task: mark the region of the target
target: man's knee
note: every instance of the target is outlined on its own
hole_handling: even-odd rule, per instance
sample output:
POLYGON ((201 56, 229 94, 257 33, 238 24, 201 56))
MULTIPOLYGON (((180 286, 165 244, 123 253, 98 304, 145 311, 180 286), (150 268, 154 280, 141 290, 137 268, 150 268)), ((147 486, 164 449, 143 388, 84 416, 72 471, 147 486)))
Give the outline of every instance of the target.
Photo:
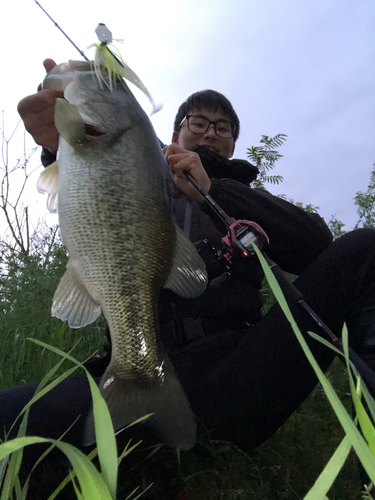
POLYGON ((367 228, 359 228, 361 229, 356 229, 349 232, 337 239, 333 244, 336 245, 344 245, 349 247, 347 248, 365 248, 369 247, 371 250, 375 250, 375 229, 367 228))

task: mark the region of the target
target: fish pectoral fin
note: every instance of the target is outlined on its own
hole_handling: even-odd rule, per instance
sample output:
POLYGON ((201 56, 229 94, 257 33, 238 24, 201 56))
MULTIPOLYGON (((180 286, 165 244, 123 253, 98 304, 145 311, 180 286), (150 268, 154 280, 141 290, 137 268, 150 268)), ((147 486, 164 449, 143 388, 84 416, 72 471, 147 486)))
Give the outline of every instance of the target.
POLYGON ((46 168, 43 171, 39 177, 37 183, 37 188, 38 192, 44 194, 48 194, 47 205, 48 210, 52 213, 57 213, 57 194, 59 190, 59 168, 57 160, 50 165, 46 168))
MULTIPOLYGON (((195 419, 186 396, 178 380, 170 361, 166 358, 164 377, 162 381, 158 376, 148 382, 139 378, 123 380, 117 374, 111 363, 102 378, 99 386, 102 394, 108 406, 115 432, 120 430, 141 418, 148 416, 146 420, 155 430, 166 444, 176 449, 187 450, 194 446, 196 438, 196 424, 195 419)), ((86 421, 84 433, 84 445, 89 445, 96 442, 92 410, 86 421)))
POLYGON ((59 167, 57 161, 55 161, 43 170, 38 179, 37 184, 37 189, 39 193, 44 194, 56 194, 59 190, 59 167))
POLYGON ((178 226, 176 226, 176 241, 175 250, 173 258, 171 270, 164 287, 169 289, 181 296, 187 298, 192 298, 198 296, 203 293, 207 285, 208 279, 205 265, 192 242, 187 238, 178 226))
POLYGON ((68 321, 68 325, 72 328, 78 328, 86 326, 96 320, 101 315, 101 309, 98 303, 94 301, 88 292, 80 277, 73 267, 68 264, 67 270, 61 279, 54 295, 51 311, 52 315, 64 321, 68 321))
POLYGON ((85 124, 76 107, 63 98, 57 98, 56 100, 54 117, 55 125, 59 133, 65 140, 69 144, 74 148, 75 148, 89 142, 85 132, 85 124))
POLYGON ((58 211, 58 194, 56 193, 52 194, 49 194, 47 200, 47 209, 48 209, 50 213, 57 213, 58 211))

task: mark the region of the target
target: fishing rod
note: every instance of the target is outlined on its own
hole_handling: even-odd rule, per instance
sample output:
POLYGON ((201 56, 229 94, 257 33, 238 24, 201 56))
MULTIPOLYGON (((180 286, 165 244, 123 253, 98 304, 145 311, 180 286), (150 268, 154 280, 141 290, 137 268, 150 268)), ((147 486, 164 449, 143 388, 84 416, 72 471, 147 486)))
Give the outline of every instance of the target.
POLYGON ((35 2, 42 10, 54 24, 63 34, 76 49, 84 59, 88 62, 89 62, 89 60, 86 56, 83 51, 79 49, 79 48, 72 40, 62 29, 47 12, 41 5, 37 0, 34 0, 35 2))
MULTIPOLYGON (((190 173, 185 172, 186 176, 203 197, 207 203, 223 222, 228 230, 227 234, 222 240, 225 249, 224 256, 230 263, 232 257, 238 254, 245 258, 254 254, 253 244, 256 244, 261 251, 279 284, 284 293, 290 296, 326 334, 339 351, 343 354, 343 346, 341 341, 308 305, 299 291, 287 278, 281 268, 266 255, 263 248, 269 244, 269 240, 267 235, 261 227, 253 221, 241 220, 236 220, 228 215, 213 199, 209 194, 196 180, 190 173)), ((352 363, 356 368, 370 390, 375 393, 375 375, 362 359, 348 346, 349 358, 352 363)), ((104 23, 99 23, 95 31, 102 46, 107 46, 106 48, 120 66, 125 67, 117 56, 109 49, 107 45, 112 42, 112 34, 104 23)), ((37 0, 34 1, 76 49, 85 60, 89 63, 89 60, 84 53, 61 28, 40 4, 37 0)), ((165 145, 159 140, 161 147, 165 145)))
MULTIPOLYGON (((108 44, 112 43, 113 40, 111 31, 108 29, 104 23, 99 23, 95 31, 102 46, 106 46, 107 50, 120 66, 124 68, 124 66, 120 59, 109 49, 108 44)), ((35 2, 42 10, 54 24, 62 33, 75 48, 86 61, 91 62, 84 53, 73 41, 66 33, 41 5, 37 0, 34 0, 35 2)))
MULTIPOLYGON (((253 241, 260 248, 269 243, 268 236, 259 225, 252 221, 240 220, 236 220, 228 215, 216 202, 193 176, 188 171, 183 172, 187 178, 199 192, 210 207, 222 221, 227 229, 228 233, 223 240, 226 250, 225 257, 229 262, 234 254, 239 254, 245 257, 254 252, 252 245, 253 241)), ((158 140, 162 149, 166 146, 159 138, 158 140)))
MULTIPOLYGON (((289 297, 293 301, 297 303, 303 310, 327 336, 335 347, 344 355, 344 350, 342 342, 321 319, 306 302, 303 295, 287 277, 280 267, 268 257, 264 250, 269 244, 269 238, 263 229, 257 224, 253 222, 242 220, 235 220, 227 215, 225 211, 215 202, 209 194, 194 178, 189 172, 184 173, 189 180, 198 190, 208 204, 224 223, 227 227, 228 233, 222 240, 225 247, 230 249, 230 255, 240 254, 243 258, 254 254, 253 243, 259 248, 267 263, 271 269, 277 281, 285 296, 289 297)), ((369 367, 355 352, 349 345, 348 347, 349 359, 365 382, 369 390, 374 394, 375 392, 375 374, 369 367)))

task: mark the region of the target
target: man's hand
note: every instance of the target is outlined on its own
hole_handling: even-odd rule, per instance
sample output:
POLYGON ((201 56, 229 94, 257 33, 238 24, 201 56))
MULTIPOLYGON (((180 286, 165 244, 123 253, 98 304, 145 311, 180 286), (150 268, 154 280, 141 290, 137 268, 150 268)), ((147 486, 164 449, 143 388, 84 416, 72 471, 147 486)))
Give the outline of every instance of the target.
MULTIPOLYGON (((25 128, 32 136, 36 143, 45 147, 54 152, 58 150, 58 144, 59 134, 54 124, 54 117, 55 99, 59 97, 63 97, 63 92, 53 90, 49 89, 45 90, 41 90, 41 86, 38 86, 38 93, 28 96, 21 100, 18 105, 18 111, 24 123, 25 128)), ((47 72, 51 71, 56 64, 52 59, 46 59, 43 64, 47 72)))
POLYGON ((211 182, 202 164, 198 154, 180 147, 174 144, 164 147, 163 152, 169 166, 170 166, 172 178, 179 189, 192 199, 200 203, 204 201, 203 197, 187 178, 184 172, 189 172, 206 191, 209 191, 211 186, 211 182))

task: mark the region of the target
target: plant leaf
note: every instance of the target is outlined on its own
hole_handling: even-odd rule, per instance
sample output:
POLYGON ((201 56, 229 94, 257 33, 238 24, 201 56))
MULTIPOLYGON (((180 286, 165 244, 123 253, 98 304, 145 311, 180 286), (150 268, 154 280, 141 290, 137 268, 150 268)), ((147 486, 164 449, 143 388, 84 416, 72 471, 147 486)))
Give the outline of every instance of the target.
POLYGON ((328 492, 337 476, 344 464, 351 449, 350 439, 346 436, 345 436, 326 466, 312 487, 304 498, 304 500, 318 500, 325 499, 328 492))
POLYGON ((63 357, 72 361, 77 365, 84 369, 88 378, 93 400, 93 410, 95 425, 95 429, 98 453, 103 478, 113 498, 115 498, 117 483, 117 474, 118 470, 117 451, 116 441, 112 422, 107 405, 104 400, 96 383, 85 367, 71 356, 56 348, 35 339, 30 339, 35 343, 56 353, 63 357))
POLYGON ((290 324, 318 378, 341 424, 369 477, 374 483, 375 475, 375 459, 363 437, 360 433, 351 419, 342 403, 318 364, 296 323, 294 319, 280 287, 274 275, 261 252, 254 244, 253 247, 260 261, 266 276, 278 302, 290 324))
POLYGON ((21 437, 7 442, 0 445, 0 460, 6 456, 31 444, 42 443, 52 443, 64 453, 72 464, 74 471, 79 481, 82 492, 82 498, 85 500, 114 500, 115 498, 110 493, 101 475, 87 457, 80 450, 69 444, 54 440, 37 437, 21 437))

